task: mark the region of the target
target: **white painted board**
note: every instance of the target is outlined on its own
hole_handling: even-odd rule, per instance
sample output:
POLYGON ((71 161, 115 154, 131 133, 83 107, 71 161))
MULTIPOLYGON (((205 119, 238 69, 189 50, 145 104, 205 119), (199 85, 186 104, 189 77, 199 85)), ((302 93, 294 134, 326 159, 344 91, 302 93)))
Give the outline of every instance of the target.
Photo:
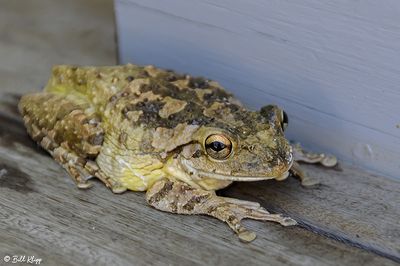
POLYGON ((400 4, 399 0, 365 1, 344 0, 330 1, 308 0, 265 1, 259 0, 169 0, 116 0, 116 10, 120 63, 150 64, 194 75, 200 75, 217 80, 251 108, 256 109, 269 103, 276 103, 286 110, 290 118, 288 137, 303 143, 306 147, 335 154, 341 159, 393 177, 400 177, 400 4))

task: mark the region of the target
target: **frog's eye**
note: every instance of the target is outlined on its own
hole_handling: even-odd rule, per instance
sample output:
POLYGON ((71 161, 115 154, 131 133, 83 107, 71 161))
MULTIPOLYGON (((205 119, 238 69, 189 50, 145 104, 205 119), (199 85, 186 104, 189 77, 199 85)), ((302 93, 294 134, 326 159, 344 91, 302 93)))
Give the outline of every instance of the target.
POLYGON ((205 148, 208 155, 215 159, 219 160, 223 160, 228 158, 232 151, 232 143, 226 136, 218 134, 214 134, 207 137, 207 138, 205 142, 205 148))
POLYGON ((281 126, 284 132, 288 125, 288 117, 285 111, 284 111, 280 109, 279 112, 279 118, 281 126))
POLYGON ((269 105, 262 107, 260 110, 260 114, 264 117, 271 121, 273 120, 273 116, 276 115, 278 121, 283 131, 287 128, 288 124, 288 117, 286 113, 276 105, 269 105))

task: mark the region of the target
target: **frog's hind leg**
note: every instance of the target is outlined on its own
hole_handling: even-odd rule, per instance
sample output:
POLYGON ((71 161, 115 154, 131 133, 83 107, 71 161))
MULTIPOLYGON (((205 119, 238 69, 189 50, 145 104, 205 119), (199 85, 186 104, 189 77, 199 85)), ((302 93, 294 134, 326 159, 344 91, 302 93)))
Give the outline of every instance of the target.
POLYGON ((111 179, 105 176, 94 161, 100 151, 103 140, 104 132, 101 126, 100 119, 95 116, 89 103, 80 98, 76 100, 72 97, 46 92, 24 95, 19 104, 19 109, 22 115, 27 129, 32 138, 51 154, 54 159, 62 165, 73 179, 79 188, 88 188, 92 185, 88 180, 94 176, 98 178, 114 191, 119 192, 123 192, 119 185, 111 179))
POLYGON ((245 219, 249 219, 265 221, 273 221, 285 226, 296 225, 296 221, 280 214, 271 214, 257 203, 217 196, 214 192, 191 187, 184 183, 178 181, 160 180, 153 185, 146 193, 146 199, 149 204, 155 208, 163 211, 181 214, 202 214, 212 216, 227 223, 230 227, 239 237, 242 241, 249 242, 255 239, 256 234, 248 230, 241 224, 241 220, 245 219))
POLYGON ((310 186, 318 184, 318 180, 307 175, 302 169, 299 162, 303 162, 313 164, 320 164, 325 167, 330 168, 335 167, 338 163, 336 157, 322 153, 317 153, 305 150, 297 143, 292 145, 293 153, 295 162, 290 170, 292 174, 300 178, 301 182, 303 186, 310 186))

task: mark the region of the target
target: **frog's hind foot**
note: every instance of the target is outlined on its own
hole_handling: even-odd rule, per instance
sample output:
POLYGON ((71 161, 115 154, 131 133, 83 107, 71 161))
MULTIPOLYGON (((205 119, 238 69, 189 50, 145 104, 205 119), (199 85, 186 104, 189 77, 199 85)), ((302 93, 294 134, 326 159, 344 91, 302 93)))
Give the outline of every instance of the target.
POLYGON ((93 186, 93 183, 89 181, 88 180, 93 177, 85 168, 81 165, 77 163, 71 164, 70 161, 68 162, 60 165, 64 166, 63 167, 69 174, 72 177, 76 184, 78 188, 83 189, 87 189, 93 186))
POLYGON ((297 225, 296 221, 280 214, 271 214, 257 203, 230 198, 220 197, 211 192, 191 187, 184 183, 178 181, 162 180, 156 183, 147 191, 146 196, 147 202, 152 206, 157 209, 164 211, 181 214, 205 214, 216 218, 227 223, 232 230, 238 235, 239 239, 245 242, 251 242, 256 238, 256 234, 250 231, 243 226, 241 222, 244 219, 250 219, 264 221, 271 221, 279 223, 284 226, 297 225))

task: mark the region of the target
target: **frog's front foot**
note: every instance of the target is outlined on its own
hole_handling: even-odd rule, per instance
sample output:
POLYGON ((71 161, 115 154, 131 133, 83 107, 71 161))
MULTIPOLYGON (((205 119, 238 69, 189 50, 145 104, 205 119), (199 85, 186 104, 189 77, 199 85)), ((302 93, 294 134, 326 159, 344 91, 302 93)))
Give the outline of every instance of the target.
POLYGON ((256 238, 256 234, 246 229, 240 222, 244 219, 249 219, 265 221, 271 221, 279 223, 284 226, 297 225, 296 221, 280 214, 271 214, 257 203, 230 198, 220 197, 213 192, 207 191, 200 189, 194 188, 184 183, 178 181, 162 180, 152 186, 145 195, 148 203, 155 208, 164 211, 181 214, 205 214, 216 218, 227 223, 234 232, 237 233, 240 239, 245 242, 250 242, 256 238))
POLYGON ((303 162, 311 164, 320 164, 325 167, 330 168, 335 167, 338 163, 337 158, 333 156, 322 153, 317 153, 309 151, 304 150, 299 143, 295 143, 297 144, 292 144, 293 153, 295 162, 293 164, 290 170, 290 172, 301 180, 301 184, 306 187, 315 185, 319 183, 317 178, 308 176, 302 169, 299 162, 303 162))
POLYGON ((291 174, 300 179, 302 186, 306 187, 313 186, 319 184, 319 180, 317 178, 313 177, 311 177, 305 173, 299 164, 295 161, 292 166, 290 170, 291 174))
POLYGON ((318 164, 318 163, 328 168, 336 166, 338 162, 336 157, 334 156, 322 153, 317 153, 309 151, 304 150, 299 143, 296 143, 292 145, 292 146, 294 158, 295 161, 299 162, 303 162, 313 164, 318 164))

